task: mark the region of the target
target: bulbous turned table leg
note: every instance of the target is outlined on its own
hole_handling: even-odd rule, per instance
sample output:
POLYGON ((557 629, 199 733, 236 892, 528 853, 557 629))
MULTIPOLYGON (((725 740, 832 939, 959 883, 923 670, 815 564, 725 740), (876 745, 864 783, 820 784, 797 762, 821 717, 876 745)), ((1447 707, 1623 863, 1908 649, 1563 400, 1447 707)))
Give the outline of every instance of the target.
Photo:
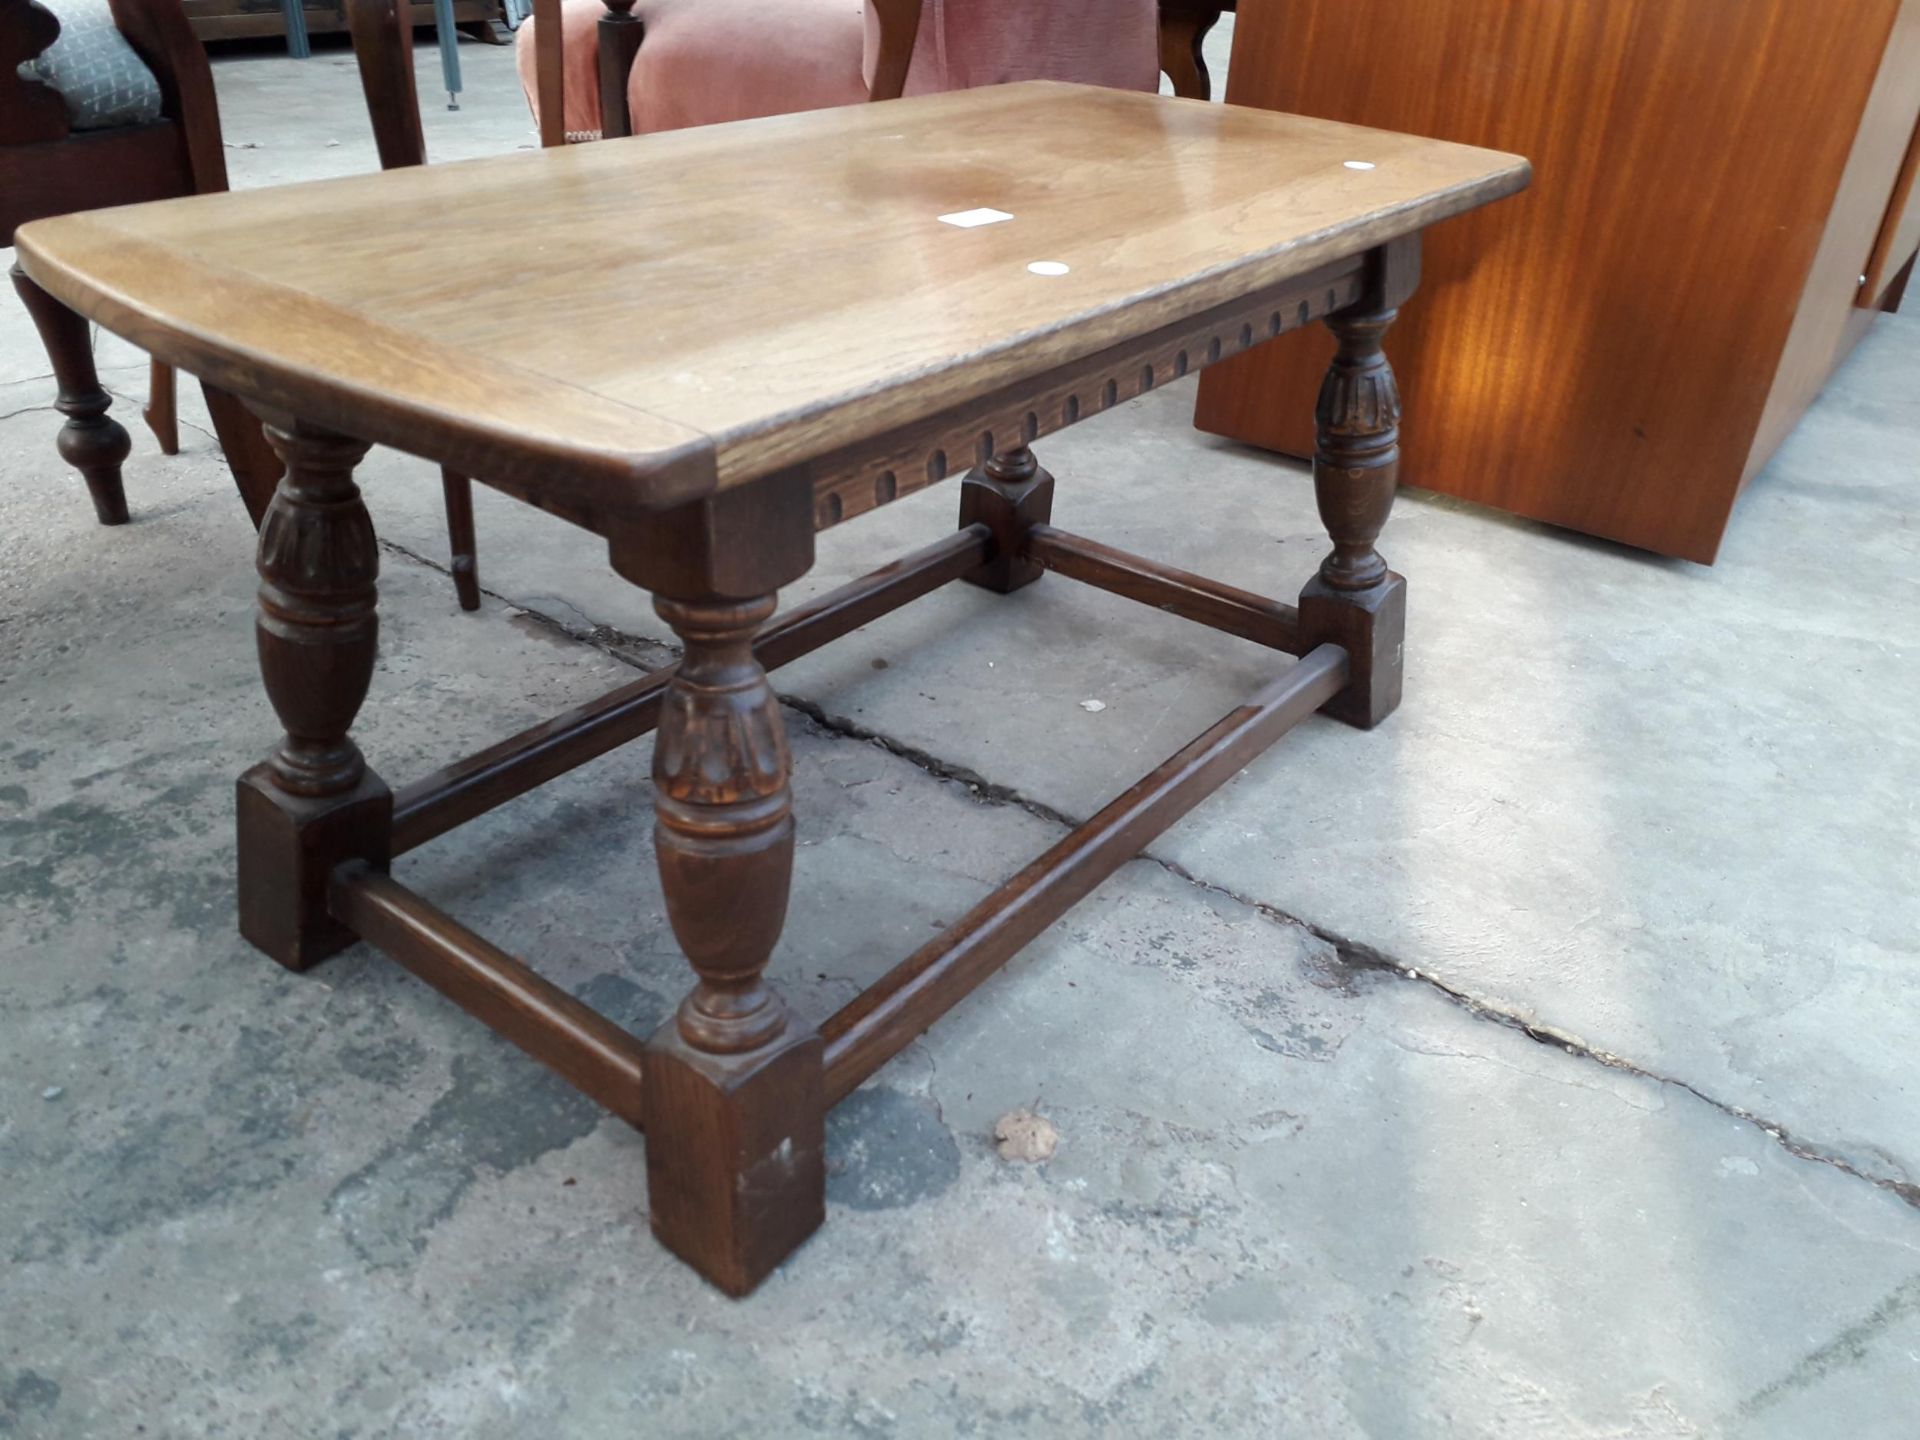
POLYGON ((764 970, 785 921, 794 850, 788 750, 777 699, 751 649, 754 635, 775 609, 771 594, 747 600, 656 600, 656 608, 685 644, 684 657, 663 701, 653 760, 657 856, 672 928, 698 979, 676 1014, 650 1041, 645 1060, 648 1166, 652 1229, 661 1241, 729 1294, 746 1294, 824 1220, 824 1114, 821 1040, 764 980, 764 970))
POLYGON ((389 859, 392 804, 389 789, 369 767, 348 732, 369 689, 376 655, 378 550, 372 525, 352 476, 368 445, 297 421, 268 422, 266 436, 287 466, 259 531, 257 557, 260 582, 256 636, 262 680, 286 733, 268 760, 242 775, 238 785, 240 929, 245 938, 290 969, 301 970, 353 942, 355 936, 327 914, 327 878, 340 863, 359 858, 384 869, 389 859))
POLYGON ((10 269, 13 284, 35 324, 50 361, 58 387, 57 409, 67 418, 57 440, 60 456, 82 474, 101 525, 119 525, 129 521, 121 469, 132 445, 126 429, 107 414, 112 400, 98 382, 87 320, 38 287, 17 263, 10 269))
POLYGON ((1400 401, 1393 373, 1382 350, 1382 338, 1398 314, 1393 308, 1339 312, 1326 320, 1338 347, 1321 390, 1316 411, 1317 437, 1313 471, 1317 507, 1334 545, 1299 598, 1301 651, 1329 641, 1347 649, 1351 667, 1349 683, 1323 712, 1360 728, 1371 728, 1391 714, 1401 699, 1405 617, 1405 580, 1390 570, 1374 545, 1391 511, 1398 480, 1400 401))
POLYGON ((984 465, 965 474, 961 486, 959 527, 984 522, 993 533, 993 557, 965 578, 970 584, 1007 594, 1041 579, 1045 568, 1022 554, 1027 529, 1050 520, 1054 480, 1025 445, 992 455, 984 465))

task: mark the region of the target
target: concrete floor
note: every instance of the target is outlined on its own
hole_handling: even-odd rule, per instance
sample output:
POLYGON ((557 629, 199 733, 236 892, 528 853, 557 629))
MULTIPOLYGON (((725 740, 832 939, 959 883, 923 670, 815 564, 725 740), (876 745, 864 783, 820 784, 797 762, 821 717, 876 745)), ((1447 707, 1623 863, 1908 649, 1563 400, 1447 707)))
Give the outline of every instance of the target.
MULTIPOLYGON (((383 959, 359 948, 296 980, 244 947, 232 931, 231 779, 274 734, 251 660, 251 534, 191 395, 185 453, 165 460, 141 431, 127 473, 134 525, 102 530, 55 450, 46 366, 17 307, 0 304, 0 1325, 0 1435, 29 1437, 1020 1436, 1553 1437, 1913 1437, 1920 1408, 1919 794, 1919 321, 1885 320, 1744 500, 1717 568, 1661 561, 1409 490, 1382 545, 1413 585, 1406 706, 1375 734, 1313 720, 1104 887, 832 1116, 828 1226, 748 1302, 719 1298, 647 1239, 641 1140, 383 959), (1059 1127, 1058 1155, 1037 1166, 996 1155, 994 1119, 1025 1105, 1059 1127)), ((1008 599, 950 589, 784 672, 802 838, 793 914, 773 969, 803 1010, 824 1014, 1268 674, 1262 653, 1054 579, 1008 599)), ((584 533, 481 494, 482 614, 455 610, 433 470, 380 452, 362 475, 384 541, 382 662, 358 736, 391 781, 599 692, 668 655, 659 623, 584 533)), ((636 1029, 657 1023, 685 986, 648 854, 648 745, 637 744, 407 858, 408 882, 636 1029)), ((1296 467, 1195 434, 1178 385, 1048 442, 1063 525, 1281 595, 1296 588, 1323 546, 1296 467)), ((373 155, 344 53, 300 63, 257 56, 217 67, 236 184, 370 169, 373 155)), ((505 53, 466 46, 466 108, 426 117, 438 159, 531 144, 505 53)), ((947 529, 955 497, 946 486, 827 536, 811 594, 947 529)), ((102 336, 101 359, 130 425, 144 386, 136 354, 102 336)))

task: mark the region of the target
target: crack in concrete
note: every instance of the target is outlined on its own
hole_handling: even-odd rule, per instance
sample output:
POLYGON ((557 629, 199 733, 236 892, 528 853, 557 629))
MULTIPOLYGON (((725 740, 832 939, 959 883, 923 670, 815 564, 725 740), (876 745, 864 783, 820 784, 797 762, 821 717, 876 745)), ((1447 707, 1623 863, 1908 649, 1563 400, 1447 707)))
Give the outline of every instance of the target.
MULTIPOLYGON (((1145 849, 1139 856, 1191 885, 1247 907, 1274 924, 1302 929, 1330 946, 1346 968, 1382 973, 1423 984, 1475 1017, 1519 1032, 1537 1043, 1557 1046, 1569 1054, 1663 1086, 1677 1088, 1724 1114, 1756 1128, 1796 1159, 1827 1165, 1891 1193, 1911 1207, 1920 1210, 1920 1184, 1863 1169, 1852 1160, 1742 1106, 1715 1097, 1690 1082, 1641 1065, 1625 1057, 1590 1044, 1566 1030, 1473 995, 1394 956, 1265 902, 1200 877, 1183 865, 1145 849)), ((1012 805, 1042 819, 1072 830, 1085 822, 961 765, 955 764, 851 721, 831 715, 815 702, 783 693, 781 702, 809 717, 821 730, 876 744, 938 778, 963 784, 984 803, 1012 805)))
MULTIPOLYGON (((511 608, 529 622, 560 637, 596 648, 622 663, 644 671, 668 665, 678 658, 679 649, 659 640, 593 621, 571 604, 566 606, 587 623, 579 627, 481 584, 478 593, 511 608), (660 657, 644 665, 635 654, 660 657)), ((451 578, 450 566, 383 536, 378 541, 383 550, 451 578)), ((541 596, 535 598, 565 604, 554 597, 541 596)))
MULTIPOLYGON (((129 405, 141 410, 145 408, 145 398, 133 395, 103 383, 101 389, 109 396, 109 400, 124 406, 129 405)), ((29 406, 0 414, 0 422, 31 413, 57 413, 57 404, 53 402, 29 406)), ((5 383, 6 385, 25 384, 56 379, 52 374, 48 374, 5 383)), ((213 438, 210 433, 186 419, 180 418, 178 423, 213 438)), ((116 420, 121 417, 113 414, 110 404, 108 415, 116 420)))
MULTIPOLYGON (((195 432, 214 444, 224 466, 226 460, 216 432, 199 424, 188 416, 176 412, 175 421, 177 427, 195 432)), ((112 387, 102 386, 114 400, 143 412, 148 399, 112 387)))
MULTIPOLYGON (((1850 1159, 1744 1107, 1719 1099, 1680 1077, 1668 1075, 1591 1044, 1561 1027, 1529 1018, 1514 1009, 1476 997, 1428 971, 1265 902, 1203 878, 1177 862, 1155 855, 1149 848, 1137 857, 1152 863, 1190 885, 1244 906, 1277 925, 1302 929, 1331 947, 1340 963, 1349 969, 1371 971, 1424 985, 1474 1017, 1518 1032, 1537 1043, 1557 1046, 1568 1054, 1662 1086, 1678 1089, 1723 1114, 1757 1129, 1794 1158, 1827 1166, 1885 1191, 1920 1211, 1920 1184, 1865 1170, 1850 1159)), ((1016 807, 1039 819, 1072 830, 1085 822, 971 769, 846 718, 832 715, 815 700, 780 692, 781 704, 807 718, 820 733, 879 746, 937 779, 963 785, 982 803, 1016 807)), ((622 634, 602 625, 583 635, 561 622, 483 588, 483 592, 564 634, 638 668, 633 659, 595 638, 599 633, 622 634)), ((382 545, 409 559, 447 574, 448 568, 384 539, 382 545)), ((645 637, 626 637, 632 644, 648 646, 672 657, 677 649, 645 637)))
POLYGON ((1298 926, 1332 946, 1341 963, 1352 969, 1375 971, 1427 986, 1475 1018, 1517 1031, 1539 1044, 1557 1046, 1570 1055, 1661 1085, 1678 1089, 1731 1118, 1755 1127, 1794 1158, 1829 1166, 1890 1193, 1915 1209, 1920 1209, 1920 1184, 1864 1170, 1846 1157, 1794 1134, 1788 1127, 1731 1102, 1719 1099, 1684 1079, 1660 1072, 1587 1042, 1561 1027, 1532 1019, 1514 1009, 1474 996, 1434 974, 1269 904, 1198 877, 1181 865, 1144 852, 1143 856, 1194 885, 1251 908, 1273 923, 1298 926))

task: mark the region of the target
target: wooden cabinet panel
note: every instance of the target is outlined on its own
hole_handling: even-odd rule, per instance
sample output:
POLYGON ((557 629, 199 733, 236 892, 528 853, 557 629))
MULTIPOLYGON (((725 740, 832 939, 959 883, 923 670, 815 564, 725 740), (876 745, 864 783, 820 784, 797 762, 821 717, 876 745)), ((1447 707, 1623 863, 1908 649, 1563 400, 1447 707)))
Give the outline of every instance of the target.
MULTIPOLYGON (((1509 150, 1534 161, 1535 187, 1514 201, 1436 228, 1429 236, 1425 282, 1387 342, 1406 391, 1406 481, 1645 548, 1711 562, 1742 477, 1902 1, 1704 0, 1242 0, 1227 99, 1509 150)), ((1200 427, 1298 455, 1311 447, 1300 419, 1331 350, 1323 336, 1280 339, 1202 376, 1200 427)))
POLYGON ((1742 475, 1742 484, 1759 471, 1796 425, 1840 361, 1854 348, 1872 322, 1875 311, 1859 306, 1867 261, 1883 228, 1899 172, 1920 115, 1920 0, 1905 0, 1890 33, 1873 52, 1879 59, 1875 84, 1860 110, 1840 112, 1851 120, 1834 126, 1854 137, 1819 249, 1801 284, 1800 305, 1742 475))
POLYGON ((1861 290, 1859 302, 1862 306, 1877 309, 1882 304, 1889 286, 1899 272, 1920 248, 1920 187, 1916 187, 1916 174, 1920 172, 1920 127, 1916 127, 1861 290))

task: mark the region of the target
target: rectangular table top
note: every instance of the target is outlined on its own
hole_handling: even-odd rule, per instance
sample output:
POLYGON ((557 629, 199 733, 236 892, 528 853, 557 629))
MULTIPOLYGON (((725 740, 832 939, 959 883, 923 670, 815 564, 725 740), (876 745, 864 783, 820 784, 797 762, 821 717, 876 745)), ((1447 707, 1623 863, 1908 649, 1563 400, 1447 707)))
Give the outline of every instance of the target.
POLYGON ((1364 250, 1525 186, 1527 162, 1498 152, 1299 117, 1117 91, 1035 82, 268 189, 187 198, 36 221, 16 237, 27 273, 70 306, 201 378, 311 420, 494 478, 565 474, 569 490, 627 515, 746 482, 1364 250), (942 218, 983 208, 1012 217, 966 226, 942 218))

